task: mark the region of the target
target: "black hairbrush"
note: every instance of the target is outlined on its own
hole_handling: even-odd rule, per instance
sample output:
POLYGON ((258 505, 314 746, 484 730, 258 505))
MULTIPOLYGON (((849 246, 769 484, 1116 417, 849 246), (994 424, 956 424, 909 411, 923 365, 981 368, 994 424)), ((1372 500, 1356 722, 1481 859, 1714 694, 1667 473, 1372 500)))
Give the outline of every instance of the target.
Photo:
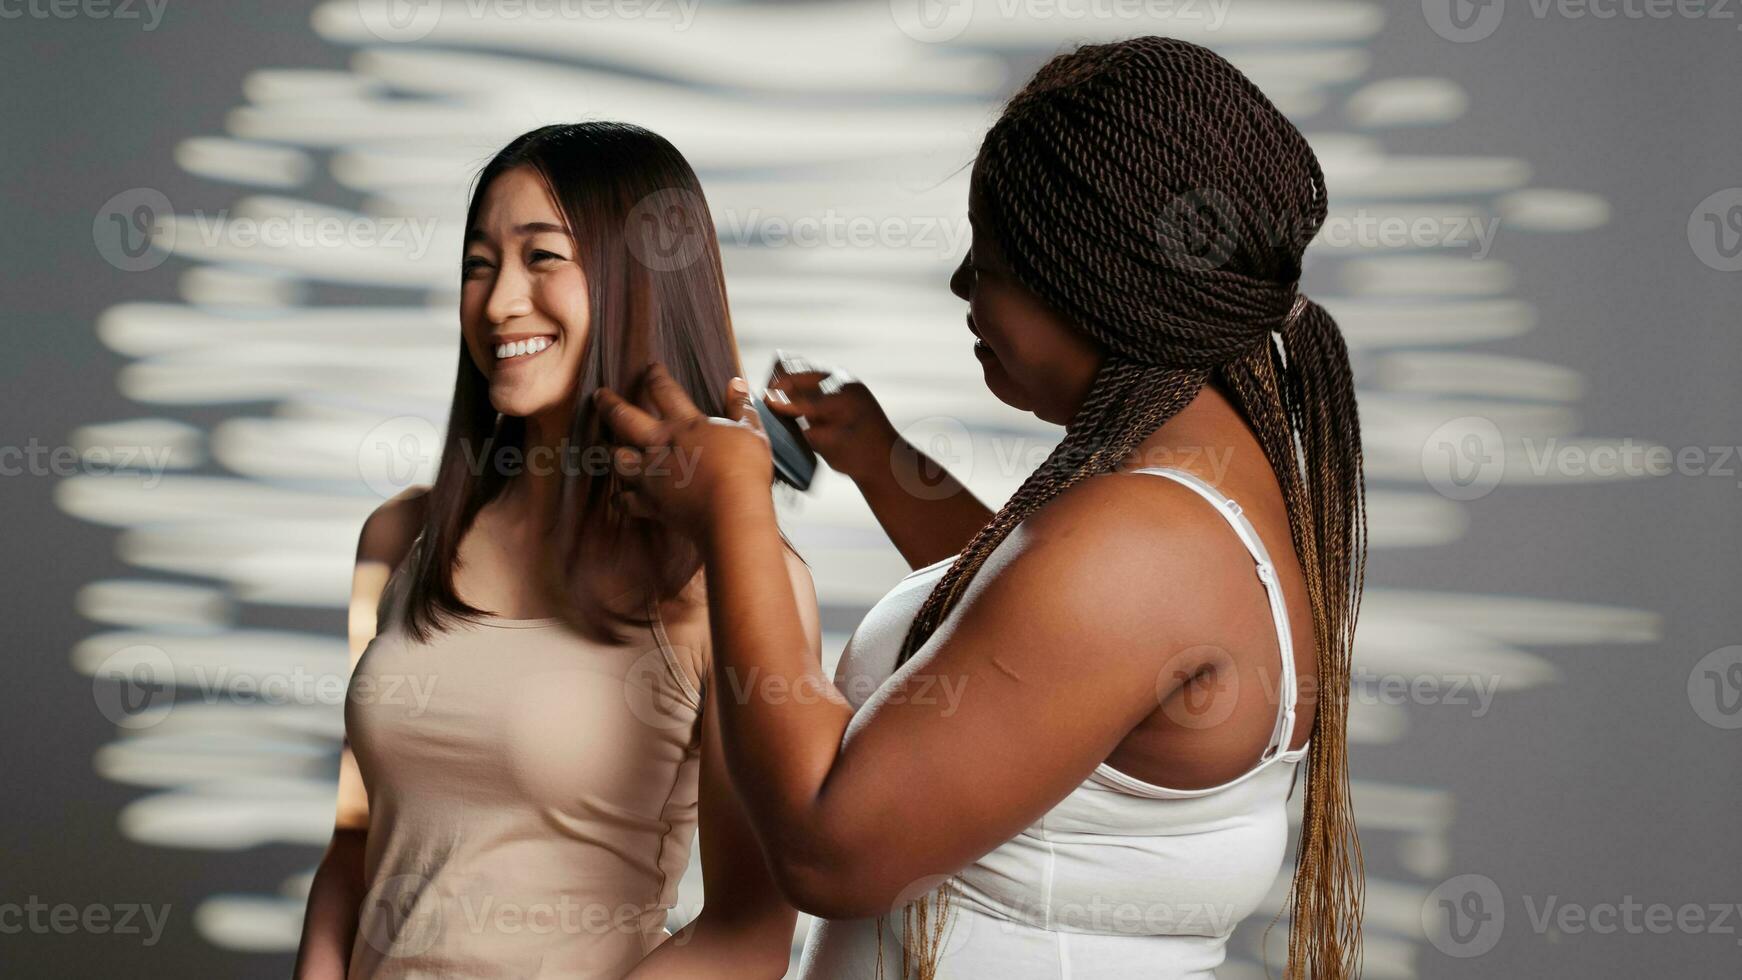
MULTIPOLYGON (((752 399, 770 443, 776 478, 800 491, 808 490, 817 469, 817 457, 796 420, 777 415, 768 408, 762 395, 753 395, 752 399)), ((770 376, 771 381, 791 372, 785 358, 778 357, 770 376)))

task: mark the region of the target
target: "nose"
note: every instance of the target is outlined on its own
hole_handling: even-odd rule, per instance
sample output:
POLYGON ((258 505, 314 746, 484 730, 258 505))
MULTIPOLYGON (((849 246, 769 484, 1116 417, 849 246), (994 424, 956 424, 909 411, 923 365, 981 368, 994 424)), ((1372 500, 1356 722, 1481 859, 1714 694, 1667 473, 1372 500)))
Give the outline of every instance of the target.
POLYGON ((949 280, 950 291, 959 298, 965 300, 970 300, 974 275, 972 269, 972 251, 970 250, 964 257, 953 272, 949 280))
POLYGON ((495 278, 485 309, 486 316, 492 325, 501 325, 514 318, 529 315, 532 311, 532 302, 529 295, 526 276, 506 262, 495 278))

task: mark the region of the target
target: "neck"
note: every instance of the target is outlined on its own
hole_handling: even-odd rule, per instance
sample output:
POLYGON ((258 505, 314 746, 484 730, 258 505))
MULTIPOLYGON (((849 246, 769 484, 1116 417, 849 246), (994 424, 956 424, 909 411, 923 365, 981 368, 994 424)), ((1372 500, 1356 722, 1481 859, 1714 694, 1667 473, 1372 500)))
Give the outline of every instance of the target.
POLYGON ((565 469, 575 463, 577 454, 566 451, 572 410, 557 408, 526 417, 520 472, 511 479, 505 495, 520 513, 538 528, 548 531, 554 528, 565 469))
POLYGON ((1262 449, 1238 410, 1217 383, 1208 382, 1187 405, 1143 440, 1136 449, 1137 459, 1132 466, 1171 466, 1196 472, 1213 483, 1219 483, 1226 473, 1235 454, 1250 451, 1262 458, 1262 449))

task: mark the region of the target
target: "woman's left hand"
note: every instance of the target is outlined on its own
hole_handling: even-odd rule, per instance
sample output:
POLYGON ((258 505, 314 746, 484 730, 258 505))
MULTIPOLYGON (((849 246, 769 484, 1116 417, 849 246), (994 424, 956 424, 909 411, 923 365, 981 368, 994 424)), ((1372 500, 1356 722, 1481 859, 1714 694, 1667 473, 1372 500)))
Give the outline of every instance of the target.
POLYGON ((752 506, 769 501, 773 467, 770 448, 744 378, 732 378, 725 393, 730 418, 709 417, 700 410, 660 363, 648 367, 643 384, 648 407, 636 406, 609 389, 598 389, 594 398, 617 445, 612 454, 613 468, 647 516, 673 526, 699 541, 713 521, 736 507, 752 506))

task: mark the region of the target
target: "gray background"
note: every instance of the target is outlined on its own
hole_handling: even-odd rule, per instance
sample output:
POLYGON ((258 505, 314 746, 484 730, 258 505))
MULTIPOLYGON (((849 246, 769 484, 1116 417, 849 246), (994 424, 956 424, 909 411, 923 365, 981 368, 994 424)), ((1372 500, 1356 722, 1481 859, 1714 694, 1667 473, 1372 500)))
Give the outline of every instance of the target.
MULTIPOLYGON (((1391 589, 1518 595, 1646 610, 1661 615, 1661 635, 1652 643, 1540 649, 1564 673, 1560 683, 1502 695, 1490 713, 1415 710, 1407 739, 1356 750, 1353 767, 1360 779, 1447 788, 1456 800, 1448 874, 1486 874, 1505 896, 1507 929, 1495 950, 1464 961, 1422 946, 1419 976, 1734 977, 1742 958, 1737 935, 1541 934, 1530 928, 1525 901, 1729 904, 1741 901, 1742 733, 1704 724, 1689 704, 1687 673, 1706 652, 1741 642, 1736 475, 1503 488, 1468 505, 1470 530, 1448 546, 1374 552, 1368 581, 1391 589)), ((1538 307, 1536 330, 1483 349, 1567 365, 1587 378, 1581 430, 1702 448, 1735 445, 1742 428, 1736 315, 1738 276, 1702 265, 1687 242, 1688 215, 1708 193, 1742 184, 1742 138, 1733 116, 1742 52, 1737 20, 1532 17, 1515 2, 1501 31, 1477 44, 1447 44, 1409 3, 1394 7, 1373 43, 1370 76, 1433 75, 1453 79, 1470 95, 1470 110, 1456 126, 1387 133, 1387 150, 1426 154, 1480 151, 1523 157, 1548 184, 1601 195, 1613 208, 1605 226, 1577 236, 1502 236, 1495 250, 1519 275, 1515 293, 1538 307)), ((4 445, 63 444, 76 426, 140 414, 113 383, 125 360, 96 341, 92 322, 115 302, 175 298, 176 259, 150 273, 118 274, 93 248, 91 221, 104 200, 127 187, 156 186, 183 208, 222 207, 235 191, 179 170, 171 151, 186 136, 221 132, 248 70, 264 66, 341 67, 349 53, 313 34, 303 4, 172 3, 155 32, 115 20, 21 18, 0 23, 7 97, 0 102, 0 151, 5 157, 4 445)), ((7 680, 1 719, 8 791, 0 795, 0 902, 171 903, 170 926, 155 948, 118 934, 0 934, 0 960, 9 976, 280 976, 289 956, 222 951, 195 931, 192 909, 213 892, 267 892, 317 859, 316 848, 282 845, 230 852, 141 847, 118 834, 115 813, 140 790, 99 779, 90 760, 116 733, 92 705, 92 680, 70 668, 66 652, 94 628, 73 610, 72 594, 89 580, 128 572, 113 552, 114 531, 66 517, 53 503, 54 477, 3 477, 7 680)), ((250 609, 253 623, 343 635, 341 610, 250 609)), ((1391 871, 1384 831, 1372 835, 1372 867, 1391 871)), ((204 427, 230 411, 192 408, 175 416, 204 427)))

